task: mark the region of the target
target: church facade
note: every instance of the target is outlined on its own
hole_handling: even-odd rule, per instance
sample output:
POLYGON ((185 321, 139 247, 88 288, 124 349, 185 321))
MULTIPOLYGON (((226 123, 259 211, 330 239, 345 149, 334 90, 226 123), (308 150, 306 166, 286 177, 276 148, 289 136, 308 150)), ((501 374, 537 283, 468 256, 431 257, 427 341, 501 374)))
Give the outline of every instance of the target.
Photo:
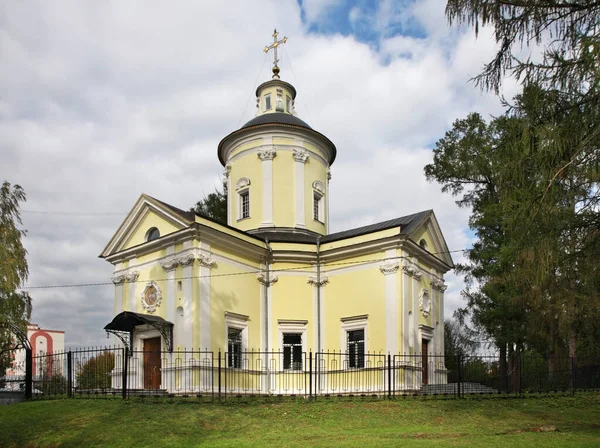
MULTIPOLYGON (((221 140, 216 151, 227 181, 227 225, 214 222, 142 194, 100 256, 114 265, 114 320, 105 328, 119 336, 135 351, 169 353, 191 350, 226 353, 226 368, 243 368, 244 352, 282 353, 281 370, 306 370, 306 352, 339 352, 347 369, 364 369, 367 353, 424 353, 425 369, 444 372, 443 358, 432 356, 444 352, 444 274, 454 266, 434 213, 430 210, 367 226, 334 233, 329 233, 329 184, 337 150, 332 141, 297 117, 294 106, 296 91, 292 85, 280 79, 276 62, 271 79, 256 88, 257 116, 221 140)), ((165 388, 168 369, 162 364, 162 378, 150 385, 140 377, 138 388, 165 388)), ((422 370, 419 382, 428 382, 422 370)))

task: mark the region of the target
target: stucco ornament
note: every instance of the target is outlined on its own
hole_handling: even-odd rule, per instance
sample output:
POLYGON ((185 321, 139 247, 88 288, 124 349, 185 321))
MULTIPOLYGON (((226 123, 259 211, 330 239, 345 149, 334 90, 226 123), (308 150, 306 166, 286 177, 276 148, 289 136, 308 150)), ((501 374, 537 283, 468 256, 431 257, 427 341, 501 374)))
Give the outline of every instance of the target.
POLYGON ((251 180, 245 177, 241 177, 236 183, 236 190, 239 190, 247 187, 251 185, 251 180))
POLYGON ((435 279, 432 279, 431 284, 432 289, 439 290, 440 292, 444 292, 447 288, 447 286, 444 282, 443 280, 437 279, 433 278, 435 279))
POLYGON ((257 280, 262 284, 268 286, 278 281, 278 276, 276 275, 270 274, 269 276, 269 280, 267 283, 267 278, 266 273, 262 272, 261 272, 257 274, 257 280))
POLYGON ((405 259, 404 258, 401 262, 402 270, 408 275, 413 277, 418 280, 422 277, 422 271, 419 269, 420 268, 410 261, 405 259))
POLYGON ((141 298, 141 303, 144 308, 148 313, 152 313, 156 311, 160 305, 162 297, 162 293, 159 287, 154 281, 149 281, 146 285, 142 293, 141 298))
POLYGON ((302 163, 306 163, 309 157, 308 152, 304 149, 293 148, 292 150, 294 161, 302 163))
POLYGON ((390 260, 386 260, 380 267, 380 271, 384 274, 386 275, 390 274, 394 274, 398 271, 400 264, 396 261, 390 260))
POLYGON ((257 154, 259 158, 263 161, 273 160, 273 159, 276 155, 276 150, 274 146, 272 149, 261 149, 257 150, 257 154))
POLYGON ((428 289, 423 288, 420 292, 419 295, 419 306, 422 313, 424 317, 426 317, 430 314, 431 308, 431 300, 430 298, 428 289))
POLYGON ((315 286, 322 287, 329 283, 329 280, 327 276, 321 276, 319 281, 315 275, 314 277, 310 277, 307 282, 307 283, 312 285, 315 286))

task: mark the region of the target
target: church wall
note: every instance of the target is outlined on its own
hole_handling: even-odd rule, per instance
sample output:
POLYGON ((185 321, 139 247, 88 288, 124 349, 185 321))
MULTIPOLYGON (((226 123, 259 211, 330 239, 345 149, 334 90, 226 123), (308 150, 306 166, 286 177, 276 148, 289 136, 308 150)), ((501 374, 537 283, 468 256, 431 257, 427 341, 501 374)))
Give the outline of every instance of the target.
POLYGON ((211 349, 216 352, 220 349, 227 350, 225 312, 233 312, 241 315, 248 316, 247 327, 247 349, 260 349, 261 323, 260 309, 261 311, 260 297, 261 285, 257 279, 255 270, 249 271, 224 261, 219 261, 216 267, 211 270, 210 288, 211 320, 211 349))
POLYGON ((263 207, 262 203, 263 199, 262 168, 262 163, 255 152, 253 151, 243 155, 231 165, 231 190, 229 193, 229 205, 230 221, 233 226, 241 230, 255 229, 259 227, 263 217, 263 207), (251 183, 249 188, 250 194, 250 217, 245 219, 238 220, 239 196, 236 189, 236 183, 243 177, 248 178, 251 183))
POLYGON ((325 337, 323 347, 328 350, 346 350, 341 319, 355 316, 368 315, 365 335, 366 351, 384 351, 386 346, 385 335, 385 281, 378 265, 366 268, 350 269, 335 275, 328 274, 329 283, 323 288, 324 294, 325 337))
MULTIPOLYGON (((316 323, 314 309, 313 286, 307 283, 308 277, 305 275, 299 275, 279 273, 277 282, 272 285, 272 290, 271 319, 270 323, 271 331, 271 348, 274 350, 283 350, 281 335, 285 331, 285 324, 280 324, 279 320, 289 321, 293 320, 308 321, 304 328, 303 345, 306 351, 315 350, 316 346, 313 336, 316 323)), ((275 269, 282 269, 281 266, 275 265, 275 269)), ((295 333, 302 330, 289 330, 295 333)))

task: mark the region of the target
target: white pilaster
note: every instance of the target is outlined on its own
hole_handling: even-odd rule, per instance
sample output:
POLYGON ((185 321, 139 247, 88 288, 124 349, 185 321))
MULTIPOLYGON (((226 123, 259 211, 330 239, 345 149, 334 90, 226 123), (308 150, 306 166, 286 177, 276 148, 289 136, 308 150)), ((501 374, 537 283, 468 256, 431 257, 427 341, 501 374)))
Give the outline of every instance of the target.
POLYGON ((324 344, 325 340, 324 336, 325 328, 324 322, 326 317, 324 315, 325 309, 324 305, 325 301, 325 290, 324 286, 330 282, 327 276, 321 275, 319 280, 316 276, 308 278, 308 284, 313 285, 313 310, 315 326, 314 327, 314 345, 313 349, 316 351, 324 351, 326 348, 324 344), (319 295, 320 297, 320 304, 319 301, 319 295))
POLYGON ((275 349, 274 341, 272 339, 272 329, 273 325, 272 316, 272 285, 278 281, 278 276, 270 272, 268 282, 266 272, 262 271, 257 274, 257 279, 263 286, 261 289, 261 310, 263 319, 261 321, 261 334, 264 338, 262 341, 263 347, 261 347, 261 351, 271 351, 275 349), (264 304, 266 298, 266 310, 264 304))
POLYGON ((276 151, 274 147, 273 149, 260 149, 256 152, 262 163, 262 200, 263 218, 260 227, 271 227, 274 225, 273 220, 273 159, 276 155, 276 151))
MULTIPOLYGON (((136 283, 139 273, 137 275, 133 275, 131 278, 135 277, 134 281, 129 283, 129 294, 130 310, 133 312, 137 312, 137 305, 140 301, 140 299, 136 293, 136 283)), ((134 267, 136 262, 136 258, 132 258, 129 262, 129 267, 134 267)))
POLYGON ((305 179, 304 173, 305 169, 305 164, 309 157, 308 152, 304 149, 297 149, 295 148, 292 150, 295 163, 294 162, 295 196, 295 223, 296 227, 304 228, 306 227, 305 220, 305 179))
POLYGON ((214 260, 208 254, 210 249, 209 245, 202 243, 201 246, 202 253, 198 256, 200 278, 198 279, 199 283, 200 299, 199 311, 200 333, 200 350, 212 350, 211 331, 211 270, 216 264, 214 260))
MULTIPOLYGON (((166 273, 166 320, 173 323, 175 322, 175 270, 177 265, 174 261, 173 263, 169 265, 163 264, 163 268, 165 269, 166 273)), ((175 246, 171 245, 166 248, 166 252, 167 256, 173 256, 175 251, 175 246)), ((184 307, 184 316, 187 311, 186 311, 184 307)))
POLYGON ((116 276, 112 278, 115 285, 114 306, 114 311, 115 315, 120 314, 123 310, 123 283, 124 279, 123 276, 116 276))
POLYGON ((326 184, 325 205, 325 215, 326 213, 325 220, 325 231, 327 235, 329 232, 329 208, 330 210, 329 203, 330 193, 329 188, 330 190, 331 171, 329 167, 326 172, 327 180, 326 184))
POLYGON ((397 354, 398 346, 397 347, 398 332, 397 309, 398 305, 397 290, 397 272, 399 268, 399 262, 395 259, 396 253, 395 249, 386 250, 386 256, 387 260, 380 266, 380 270, 384 274, 385 288, 386 332, 386 353, 397 354))
POLYGON ((233 197, 233 193, 231 187, 231 175, 230 177, 231 169, 231 164, 226 164, 223 174, 227 187, 227 224, 231 226, 234 220, 235 212, 235 206, 233 197))
MULTIPOLYGON (((418 327, 419 315, 419 306, 418 302, 419 298, 419 279, 421 275, 419 271, 415 271, 415 273, 413 276, 413 295, 412 293, 413 301, 413 321, 414 341, 415 353, 421 353, 421 344, 420 331, 418 327)), ((419 268, 414 268, 417 270, 419 268)))
MULTIPOLYGON (((183 277, 182 281, 183 285, 183 300, 184 318, 183 320, 184 328, 183 344, 186 350, 193 350, 193 281, 192 277, 193 271, 194 256, 181 260, 180 263, 183 268, 183 277)), ((185 241, 183 245, 184 250, 191 248, 191 241, 185 241)))

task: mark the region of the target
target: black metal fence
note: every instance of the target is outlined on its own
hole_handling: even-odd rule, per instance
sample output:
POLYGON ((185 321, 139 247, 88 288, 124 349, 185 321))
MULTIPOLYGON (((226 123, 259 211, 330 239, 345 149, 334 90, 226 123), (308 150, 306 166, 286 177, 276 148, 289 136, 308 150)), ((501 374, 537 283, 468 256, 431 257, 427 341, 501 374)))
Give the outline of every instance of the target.
MULTIPOLYGON (((459 398, 470 395, 489 396, 521 396, 532 393, 571 392, 586 390, 600 390, 600 359, 545 358, 525 355, 514 356, 502 363, 497 356, 446 357, 439 355, 323 352, 315 353, 280 351, 265 352, 251 351, 244 352, 178 351, 130 351, 125 347, 92 348, 32 356, 32 399, 68 398, 176 398, 209 401, 242 398, 290 396, 317 399, 326 397, 351 396, 387 398, 410 396, 459 398)), ((0 376, 0 386, 10 383, 13 390, 25 390, 24 378, 15 376, 11 378, 0 376)))

